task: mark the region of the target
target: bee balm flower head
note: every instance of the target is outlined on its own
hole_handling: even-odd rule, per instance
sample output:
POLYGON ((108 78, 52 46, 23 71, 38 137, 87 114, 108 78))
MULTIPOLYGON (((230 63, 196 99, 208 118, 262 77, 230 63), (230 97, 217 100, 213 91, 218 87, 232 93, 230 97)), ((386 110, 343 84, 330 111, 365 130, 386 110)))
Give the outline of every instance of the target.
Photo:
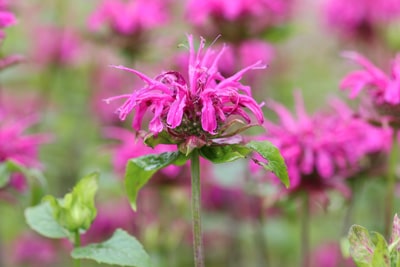
POLYGON ((398 54, 392 63, 390 75, 377 67, 366 58, 355 52, 347 52, 343 55, 360 65, 364 69, 354 71, 345 76, 341 82, 340 87, 343 89, 349 89, 351 98, 355 97, 364 89, 369 89, 369 95, 378 112, 384 116, 388 116, 392 119, 394 119, 398 122, 399 118, 400 102, 400 54, 398 54))
POLYGON ((254 100, 251 95, 250 87, 242 84, 240 80, 246 71, 265 67, 260 61, 241 70, 227 78, 223 77, 218 70, 218 62, 225 48, 217 53, 211 49, 205 49, 205 40, 202 38, 197 52, 194 47, 193 38, 190 34, 188 38, 189 48, 189 58, 187 80, 181 73, 174 71, 163 72, 153 79, 135 70, 120 66, 115 67, 129 71, 140 77, 145 83, 144 87, 134 90, 132 94, 123 95, 110 98, 105 101, 123 98, 127 100, 118 110, 120 119, 124 120, 130 112, 134 110, 133 128, 139 131, 142 127, 142 121, 146 111, 152 112, 153 116, 149 124, 149 131, 156 136, 164 130, 174 142, 178 144, 185 142, 194 142, 197 146, 219 140, 232 135, 226 132, 234 122, 242 122, 245 126, 252 121, 248 111, 254 115, 258 124, 263 124, 263 114, 261 110, 261 105, 254 100))

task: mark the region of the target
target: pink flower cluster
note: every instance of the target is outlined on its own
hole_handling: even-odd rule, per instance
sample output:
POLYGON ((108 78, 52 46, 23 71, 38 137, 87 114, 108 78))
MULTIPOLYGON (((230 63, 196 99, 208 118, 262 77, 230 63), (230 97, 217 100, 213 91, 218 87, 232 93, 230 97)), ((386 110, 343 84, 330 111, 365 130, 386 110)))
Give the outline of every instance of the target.
POLYGON ((119 0, 104 0, 99 6, 89 19, 89 29, 96 31, 104 24, 110 27, 115 32, 122 35, 133 35, 164 24, 169 20, 169 15, 167 11, 167 7, 168 1, 162 0, 131 0, 127 1, 119 0))
POLYGON ((345 76, 341 82, 340 87, 343 89, 350 89, 350 97, 353 98, 357 96, 361 90, 365 88, 370 89, 371 96, 375 104, 382 105, 386 103, 392 105, 396 105, 400 104, 400 54, 393 60, 390 75, 388 75, 373 64, 367 59, 361 55, 355 52, 345 52, 344 56, 355 62, 365 69, 354 71, 345 76))
POLYGON ((344 36, 347 37, 359 37, 369 39, 374 32, 376 28, 392 20, 400 18, 400 1, 396 0, 381 0, 377 1, 373 0, 327 0, 324 9, 328 25, 344 36))
POLYGON ((280 150, 287 164, 292 191, 301 189, 316 190, 329 187, 338 189, 344 192, 341 184, 344 178, 348 178, 367 167, 361 164, 361 160, 370 155, 381 152, 386 152, 390 149, 392 132, 390 128, 380 128, 372 126, 360 118, 354 116, 351 110, 343 102, 337 101, 332 104, 335 111, 331 114, 318 113, 310 117, 305 111, 302 100, 297 94, 296 105, 297 120, 281 103, 269 102, 268 106, 275 111, 280 120, 280 125, 268 121, 264 124, 268 132, 266 138, 275 144, 280 150))
POLYGON ((263 122, 263 114, 261 110, 261 105, 257 104, 251 95, 250 87, 240 83, 243 74, 250 70, 255 69, 266 68, 260 61, 256 62, 227 78, 223 77, 218 70, 218 63, 224 51, 224 47, 217 55, 212 49, 207 49, 204 53, 205 40, 201 40, 198 52, 194 48, 193 38, 190 34, 188 38, 189 46, 189 61, 187 69, 187 81, 181 73, 174 71, 169 71, 162 73, 153 79, 135 70, 120 66, 115 67, 135 73, 147 84, 143 87, 133 91, 133 93, 110 98, 105 101, 123 98, 127 99, 123 105, 118 109, 120 119, 124 120, 131 111, 135 110, 133 125, 134 130, 140 130, 144 116, 148 109, 152 112, 153 116, 149 124, 149 131, 156 135, 166 130, 171 137, 176 137, 179 141, 186 140, 190 136, 194 136, 204 141, 216 136, 221 137, 221 133, 231 117, 241 118, 246 123, 250 123, 251 119, 244 108, 246 108, 253 113, 259 124, 263 122))

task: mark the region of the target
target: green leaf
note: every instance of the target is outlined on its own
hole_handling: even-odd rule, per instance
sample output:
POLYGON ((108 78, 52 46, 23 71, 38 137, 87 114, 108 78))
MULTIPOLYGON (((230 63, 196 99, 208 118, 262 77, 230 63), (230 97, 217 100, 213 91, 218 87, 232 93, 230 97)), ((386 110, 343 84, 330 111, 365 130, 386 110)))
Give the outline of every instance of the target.
POLYGON ((372 263, 372 267, 390 267, 390 256, 388 246, 386 241, 382 235, 378 233, 374 232, 373 231, 374 242, 375 248, 373 254, 372 263))
POLYGON ((273 172, 287 188, 290 186, 290 182, 287 170, 287 167, 283 158, 278 148, 276 148, 273 144, 268 141, 251 141, 245 146, 261 155, 263 158, 267 160, 267 163, 259 162, 257 159, 256 163, 262 166, 265 170, 273 172))
POLYGON ((344 258, 346 259, 351 257, 350 252, 350 244, 348 238, 344 237, 342 237, 340 241, 340 250, 343 257, 344 258))
POLYGON ((122 266, 143 267, 150 267, 151 263, 150 258, 141 245, 135 238, 123 230, 117 229, 109 240, 102 243, 91 244, 85 247, 76 248, 71 252, 71 256, 75 259, 89 259, 94 260, 99 263, 103 263, 122 266))
POLYGON ((244 146, 239 145, 235 144, 235 145, 210 146, 205 146, 200 149, 200 155, 214 163, 224 163, 234 161, 241 158, 245 158, 251 151, 250 149, 244 146))
POLYGON ((40 199, 43 197, 45 189, 47 184, 46 180, 43 175, 42 172, 37 169, 32 168, 28 168, 12 160, 8 160, 0 164, 0 188, 5 187, 8 183, 12 173, 21 173, 27 180, 29 184, 30 192, 30 205, 34 205, 38 204, 40 199))
POLYGON ((350 229, 348 237, 350 244, 350 253, 353 259, 358 267, 371 267, 372 265, 375 246, 372 241, 367 229, 361 226, 357 225, 353 225, 350 229))
POLYGON ((178 152, 165 152, 160 154, 152 154, 141 157, 135 158, 128 161, 126 169, 125 178, 125 185, 132 209, 136 211, 136 201, 139 190, 147 183, 154 173, 163 168, 171 164, 182 165, 187 161, 187 157, 182 154, 178 152))
POLYGON ((61 201, 52 196, 46 196, 43 200, 51 204, 53 216, 61 226, 73 233, 77 231, 83 231, 88 230, 97 213, 94 201, 96 192, 98 188, 98 173, 93 173, 84 177, 76 184, 71 193, 67 193, 61 201))
POLYGON ((24 215, 27 223, 33 230, 42 235, 46 237, 53 238, 62 238, 69 237, 69 232, 58 224, 53 215, 52 209, 49 203, 44 202, 36 206, 25 209, 24 215))
POLYGON ((7 185, 10 179, 11 174, 17 172, 21 173, 25 176, 29 176, 29 170, 25 167, 18 163, 12 160, 6 160, 0 164, 0 188, 1 188, 7 185))

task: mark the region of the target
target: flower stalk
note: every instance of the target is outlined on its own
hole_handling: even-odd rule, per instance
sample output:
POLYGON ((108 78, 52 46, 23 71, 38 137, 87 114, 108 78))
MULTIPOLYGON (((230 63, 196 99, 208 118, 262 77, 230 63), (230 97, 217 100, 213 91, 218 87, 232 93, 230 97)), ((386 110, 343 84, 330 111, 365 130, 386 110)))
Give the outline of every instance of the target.
POLYGON ((310 262, 309 258, 310 254, 310 208, 309 197, 307 193, 304 193, 302 200, 303 200, 302 205, 301 226, 301 245, 300 243, 301 249, 301 256, 302 254, 301 265, 303 267, 308 267, 310 266, 310 262))
POLYGON ((192 195, 191 199, 192 203, 192 218, 193 234, 194 242, 193 240, 194 250, 194 257, 195 267, 204 267, 203 246, 202 238, 201 219, 201 193, 200 174, 199 153, 197 149, 194 149, 191 155, 191 171, 192 191, 192 195))
POLYGON ((397 163, 399 159, 397 136, 397 131, 395 131, 393 135, 393 140, 392 145, 391 152, 389 156, 389 162, 387 174, 387 187, 385 203, 385 224, 384 233, 386 238, 390 237, 392 227, 393 209, 395 197, 396 173, 396 169, 397 163))
MULTIPOLYGON (((76 230, 74 234, 74 248, 79 248, 81 245, 80 235, 79 230, 76 230)), ((81 267, 81 260, 79 259, 74 259, 74 267, 81 267)))

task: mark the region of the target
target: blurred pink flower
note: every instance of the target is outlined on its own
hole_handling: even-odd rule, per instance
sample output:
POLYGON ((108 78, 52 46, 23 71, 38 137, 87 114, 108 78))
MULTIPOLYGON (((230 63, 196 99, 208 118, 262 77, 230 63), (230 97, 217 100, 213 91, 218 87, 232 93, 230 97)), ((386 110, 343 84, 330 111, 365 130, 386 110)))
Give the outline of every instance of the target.
POLYGON ((35 36, 32 48, 32 56, 34 63, 38 63, 45 66, 50 65, 69 65, 77 62, 77 61, 81 56, 81 48, 82 42, 79 37, 78 34, 71 29, 65 28, 61 28, 54 26, 44 26, 36 29, 35 36))
POLYGON ((5 34, 3 30, 5 28, 13 25, 17 22, 16 18, 14 14, 8 10, 8 1, 1 0, 0 3, 0 41, 5 38, 5 34))
POLYGON ((189 34, 189 63, 187 67, 187 81, 183 75, 175 71, 170 71, 162 73, 153 79, 135 70, 120 66, 116 66, 116 68, 129 71, 137 75, 147 84, 143 87, 136 90, 132 93, 109 98, 107 102, 118 99, 127 98, 125 102, 118 110, 120 119, 124 120, 132 110, 136 111, 133 122, 133 128, 138 131, 142 128, 142 121, 147 109, 154 113, 149 125, 150 132, 156 135, 163 131, 167 131, 169 135, 178 142, 208 143, 211 139, 224 137, 224 132, 229 125, 229 119, 235 116, 244 120, 244 124, 248 124, 252 121, 244 108, 248 109, 256 118, 260 125, 263 121, 263 115, 260 105, 251 97, 251 88, 239 82, 243 75, 248 70, 266 68, 260 61, 256 62, 227 78, 222 77, 218 69, 219 60, 225 50, 224 48, 217 54, 209 48, 204 53, 205 40, 201 39, 198 51, 194 50, 193 37, 189 34))
MULTIPOLYGON (((110 71, 110 67, 105 67, 102 65, 97 68, 92 72, 93 76, 91 79, 92 91, 91 104, 93 116, 101 120, 101 122, 107 125, 119 125, 121 122, 115 114, 115 110, 119 107, 118 103, 111 103, 107 104, 102 100, 109 96, 111 92, 114 94, 123 93, 126 88, 131 86, 135 88, 135 83, 138 79, 132 79, 132 74, 125 72, 120 72, 110 71)), ((115 60, 114 58, 109 60, 115 60)), ((136 85, 140 87, 140 84, 136 85)))
POLYGON ((104 23, 117 33, 124 35, 134 35, 167 23, 170 14, 167 11, 167 7, 168 1, 164 0, 130 0, 126 1, 118 0, 104 0, 97 9, 91 16, 88 23, 90 29, 94 31, 98 30, 104 23))
POLYGON ((101 242, 111 237, 114 232, 117 228, 121 228, 127 231, 132 234, 134 234, 137 227, 134 218, 134 214, 128 202, 123 200, 115 199, 110 201, 104 202, 97 206, 97 215, 90 228, 82 237, 83 244, 87 244, 92 243, 101 242))
POLYGON ((350 89, 350 97, 353 98, 357 96, 362 89, 367 88, 376 105, 380 105, 385 104, 396 105, 400 104, 400 55, 399 53, 392 63, 391 74, 388 75, 373 64, 367 59, 361 55, 355 52, 345 52, 343 55, 363 67, 363 70, 354 71, 345 76, 341 82, 340 87, 342 89, 350 89))
POLYGON ((48 265, 49 266, 55 266, 57 259, 56 247, 53 242, 49 239, 44 238, 35 234, 29 233, 30 234, 25 234, 17 238, 17 239, 14 243, 12 251, 12 262, 17 266, 22 266, 39 267, 48 265))
POLYGON ((396 0, 350 0, 326 0, 324 8, 324 12, 327 23, 330 27, 338 32, 345 37, 360 37, 367 40, 371 38, 375 33, 375 31, 389 21, 400 18, 400 1, 396 0))
MULTIPOLYGON (((49 136, 42 134, 25 134, 28 128, 37 122, 37 118, 31 116, 23 118, 16 118, 5 112, 0 110, 0 163, 10 159, 26 167, 31 167, 40 168, 40 162, 38 158, 38 152, 39 146, 49 140, 49 136)), ((14 174, 9 184, 18 190, 23 190, 25 187, 25 182, 21 178, 20 174, 14 174)))
POLYGON ((340 249, 339 245, 334 242, 330 242, 319 246, 318 247, 317 249, 313 251, 313 255, 311 257, 311 266, 309 267, 335 267, 339 266, 346 267, 354 267, 356 266, 351 259, 343 259, 340 249))
POLYGON ((220 34, 232 41, 246 39, 255 35, 257 36, 269 27, 281 24, 287 19, 291 10, 291 5, 293 1, 289 0, 205 0, 201 1, 193 0, 189 0, 186 9, 186 17, 188 21, 196 27, 200 29, 201 34, 208 36, 214 36, 220 34))
POLYGON ((16 54, 12 54, 14 55, 9 55, 4 57, 0 59, 0 70, 2 70, 9 67, 19 63, 25 60, 25 59, 22 55, 16 54))
POLYGON ((204 209, 208 211, 227 212, 231 214, 236 218, 245 219, 260 218, 260 215, 266 210, 263 210, 261 198, 255 196, 249 195, 244 192, 242 187, 229 187, 221 185, 215 182, 208 182, 203 186, 204 188, 202 195, 202 206, 204 206, 204 209))
MULTIPOLYGON (((258 60, 262 60, 262 62, 268 64, 274 59, 275 53, 274 49, 272 45, 262 40, 254 39, 246 40, 242 42, 228 46, 220 61, 219 68, 220 72, 225 75, 232 75, 238 70, 246 66, 250 65, 258 60)), ((252 72, 247 75, 248 80, 252 80, 258 78, 256 77, 265 76, 265 74, 261 72, 252 72)))
POLYGON ((392 130, 388 128, 379 128, 371 125, 360 118, 354 117, 350 108, 338 100, 332 103, 334 110, 333 114, 318 113, 310 117, 306 112, 300 95, 296 95, 296 109, 297 119, 282 105, 272 101, 268 103, 269 108, 275 111, 280 120, 279 125, 266 120, 265 127, 267 131, 266 138, 275 144, 280 150, 288 167, 289 176, 291 181, 290 191, 306 190, 319 191, 329 188, 337 189, 345 195, 350 194, 343 181, 369 166, 363 166, 361 160, 370 155, 382 152, 386 152, 390 149, 392 130))
MULTIPOLYGON (((164 152, 176 151, 177 149, 176 145, 165 145, 161 144, 156 146, 154 149, 146 145, 140 140, 131 132, 122 128, 113 128, 106 128, 106 136, 121 141, 121 143, 114 147, 113 163, 116 173, 121 175, 125 173, 125 168, 128 161, 130 159, 151 154, 156 154, 164 152)), ((168 177, 172 178, 176 178, 180 172, 182 167, 171 165, 160 170, 161 173, 168 177)))

